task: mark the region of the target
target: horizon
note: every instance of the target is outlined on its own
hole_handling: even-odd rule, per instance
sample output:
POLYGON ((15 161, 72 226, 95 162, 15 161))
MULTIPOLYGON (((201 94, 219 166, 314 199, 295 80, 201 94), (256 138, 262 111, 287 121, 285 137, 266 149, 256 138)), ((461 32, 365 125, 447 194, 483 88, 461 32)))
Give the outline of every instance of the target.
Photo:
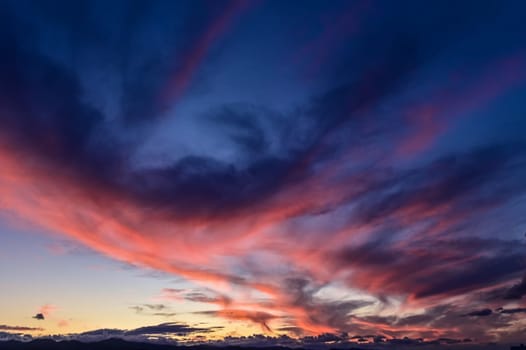
POLYGON ((417 343, 408 338, 399 339, 395 342, 385 343, 362 343, 351 340, 326 342, 318 341, 318 337, 292 338, 285 336, 276 337, 254 334, 255 335, 232 338, 226 338, 216 341, 198 341, 182 342, 168 338, 148 339, 144 338, 128 339, 118 337, 98 338, 100 339, 88 338, 69 337, 61 335, 46 336, 35 338, 15 339, 3 340, 4 348, 7 344, 8 349, 23 349, 47 346, 50 350, 54 348, 65 349, 76 349, 80 346, 89 348, 95 346, 99 348, 121 346, 131 349, 139 348, 143 350, 150 348, 161 348, 171 349, 176 348, 237 349, 264 348, 295 349, 348 349, 363 350, 388 349, 394 347, 408 349, 425 349, 478 350, 487 349, 499 350, 503 349, 516 350, 521 350, 525 348, 525 344, 499 344, 495 343, 479 344, 441 343, 437 341, 417 343))
POLYGON ((413 348, 503 349, 526 342, 526 41, 526 2, 486 0, 481 2, 348 0, 152 0, 2 0, 0 12, 0 341, 41 339, 95 341, 112 338, 153 343, 304 347, 413 348))

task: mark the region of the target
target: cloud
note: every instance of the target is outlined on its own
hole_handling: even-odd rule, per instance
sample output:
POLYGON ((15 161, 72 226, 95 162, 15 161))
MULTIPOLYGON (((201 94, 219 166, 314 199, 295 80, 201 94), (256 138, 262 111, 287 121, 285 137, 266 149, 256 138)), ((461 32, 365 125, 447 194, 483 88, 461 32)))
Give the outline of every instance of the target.
POLYGON ((133 310, 137 313, 140 313, 145 309, 141 306, 132 306, 129 308, 133 310))
POLYGON ((152 313, 152 315, 157 316, 168 317, 172 317, 178 314, 174 312, 154 312, 156 313, 152 313))
POLYGON ((464 316, 477 317, 483 317, 492 315, 492 313, 493 313, 491 309, 483 309, 479 310, 473 311, 464 315, 464 316))
POLYGON ((225 309, 217 311, 204 311, 196 312, 197 314, 206 315, 212 315, 222 317, 227 319, 239 321, 240 320, 253 322, 260 325, 264 332, 272 333, 272 329, 270 328, 269 323, 272 320, 280 317, 266 312, 256 311, 243 310, 239 309, 225 309))
POLYGON ((67 320, 61 319, 63 320, 59 320, 57 324, 58 327, 68 327, 70 324, 71 323, 67 320))
POLYGON ((147 326, 138 328, 131 330, 125 332, 125 335, 164 335, 169 334, 180 335, 184 335, 194 333, 199 333, 208 332, 211 330, 208 328, 204 328, 192 327, 185 324, 177 323, 164 323, 159 325, 151 326, 147 326))
POLYGON ((216 304, 222 306, 228 306, 232 302, 231 298, 221 294, 210 291, 205 292, 188 290, 168 288, 165 288, 161 291, 160 298, 167 300, 178 301, 187 301, 203 303, 212 304, 216 304))
POLYGON ((141 327, 129 330, 119 329, 98 329, 77 334, 71 334, 70 339, 77 339, 83 341, 89 341, 91 342, 114 338, 119 338, 132 341, 144 341, 150 339, 153 337, 158 338, 173 339, 173 337, 183 337, 196 334, 208 333, 219 329, 222 327, 193 327, 184 323, 168 322, 155 325, 141 327))
POLYGON ((167 308, 167 306, 163 304, 143 304, 143 306, 151 310, 155 310, 158 311, 163 310, 167 308))
POLYGON ((521 299, 525 294, 526 296, 526 276, 524 276, 520 282, 513 286, 508 290, 504 296, 504 299, 511 299, 509 300, 521 299))
MULTIPOLYGON (((122 103, 113 116, 104 102, 86 93, 100 87, 86 81, 85 74, 26 41, 33 27, 20 25, 7 7, 0 12, 0 44, 4 53, 0 67, 0 166, 1 207, 118 261, 176 275, 203 285, 197 290, 164 289, 160 295, 168 300, 212 304, 217 310, 203 312, 207 315, 259 324, 266 333, 276 329, 322 337, 313 341, 341 341, 334 334, 353 331, 400 345, 428 344, 429 339, 462 339, 464 329, 470 338, 478 332, 488 339, 490 328, 505 334, 513 329, 510 311, 479 319, 487 328, 460 323, 458 315, 473 314, 472 295, 512 284, 524 271, 525 246, 512 234, 518 215, 514 206, 524 198, 526 145, 510 137, 488 137, 482 129, 469 137, 484 139, 472 143, 448 133, 456 128, 455 120, 485 109, 500 96, 517 91, 524 69, 513 40, 487 40, 467 56, 477 58, 467 66, 459 63, 454 43, 463 43, 472 24, 490 16, 480 9, 436 10, 452 20, 451 32, 435 30, 442 20, 429 8, 421 18, 405 7, 397 12, 378 9, 380 27, 364 24, 331 65, 338 77, 327 76, 311 96, 285 109, 211 98, 197 100, 205 112, 186 111, 196 123, 191 138, 205 141, 220 134, 219 143, 233 155, 229 160, 200 148, 184 147, 179 156, 150 165, 136 152, 147 143, 153 129, 167 126, 160 121, 165 105, 177 105, 195 82, 206 58, 246 9, 239 1, 222 8, 212 6, 204 17, 200 6, 189 10, 197 19, 181 21, 185 34, 174 39, 161 28, 180 21, 161 21, 161 27, 150 28, 141 12, 186 13, 140 5, 125 10, 124 32, 151 28, 129 37, 122 55, 108 54, 127 74, 113 72, 122 90, 109 97, 122 103), (142 37, 169 39, 167 55, 133 46, 142 37), (439 311, 434 307, 450 296, 466 299, 466 305, 439 311), (434 75, 437 65, 451 67, 434 75), (410 315, 401 318, 396 307, 410 315), (438 145, 447 133, 447 145, 438 145), (410 314, 425 309, 424 314, 410 314)), ((172 322, 131 330, 102 330, 82 336, 191 334, 210 330, 172 322)), ((174 314, 158 303, 131 306, 136 312, 168 317, 174 314)), ((519 300, 524 294, 524 278, 505 292, 505 299, 519 300)), ((80 42, 94 41, 92 31, 73 31, 80 42)), ((34 318, 42 321, 56 308, 45 304, 34 318)), ((494 38, 513 30, 484 30, 494 38)), ((111 48, 106 35, 96 35, 111 48)))
POLYGON ((388 242, 372 242, 365 245, 344 249, 334 260, 335 267, 353 266, 360 267, 359 272, 355 273, 352 281, 354 285, 359 285, 372 291, 399 293, 407 293, 418 299, 460 294, 468 290, 472 290, 487 286, 491 281, 508 280, 522 271, 524 254, 521 250, 523 246, 520 242, 516 242, 516 249, 506 241, 492 240, 483 240, 471 238, 461 239, 453 239, 448 240, 444 239, 439 243, 432 239, 426 239, 407 245, 401 245, 397 248, 390 246, 388 242), (495 253, 491 256, 478 256, 476 253, 485 249, 490 249, 495 253), (423 285, 419 282, 423 276, 437 276, 423 285), (420 266, 419 272, 414 273, 408 273, 413 266, 420 266), (383 269, 387 262, 395 268, 387 270, 383 269), (465 253, 471 250, 473 255, 468 260, 465 253), (434 250, 430 247, 434 245, 441 249, 434 250), (503 255, 504 250, 512 255, 503 255))
POLYGON ((160 102, 164 104, 176 102, 188 88, 197 70, 214 44, 231 28, 235 20, 245 11, 255 4, 248 4, 243 1, 234 0, 229 2, 219 13, 216 17, 211 20, 206 26, 199 37, 195 40, 188 52, 182 57, 180 65, 173 72, 166 83, 164 88, 161 93, 160 102))
POLYGON ((47 317, 49 316, 57 310, 57 306, 55 305, 49 304, 45 304, 39 308, 39 313, 40 313, 47 317))
POLYGON ((39 308, 39 312, 32 318, 39 320, 44 320, 52 314, 58 308, 54 305, 50 304, 45 304, 39 308))
POLYGON ((167 311, 171 308, 170 307, 164 304, 143 304, 141 305, 130 306, 129 308, 134 311, 138 314, 149 315, 156 316, 171 317, 175 316, 177 314, 174 312, 169 312, 167 311))
POLYGON ((477 191, 482 186, 494 186, 496 182, 503 187, 502 197, 496 196, 495 201, 507 200, 510 196, 514 196, 513 189, 517 184, 516 171, 522 171, 517 166, 517 161, 521 162, 524 158, 524 145, 493 145, 466 152, 444 156, 419 169, 411 169, 405 173, 400 173, 398 178, 389 177, 375 185, 375 189, 363 202, 359 211, 359 219, 369 223, 377 219, 383 220, 393 215, 403 215, 414 214, 410 211, 416 211, 422 215, 435 215, 433 209, 437 210, 446 205, 455 205, 454 209, 462 213, 468 210, 465 206, 471 205, 475 201, 481 201, 477 208, 483 208, 489 199, 484 198, 485 193, 477 191), (521 150, 517 154, 514 150, 521 150))
POLYGON ((141 312, 145 310, 158 311, 164 310, 168 308, 166 305, 162 304, 141 304, 141 305, 129 307, 132 309, 136 311, 137 312, 141 312))
POLYGON ((45 329, 38 327, 16 326, 2 325, 1 325, 0 326, 0 331, 4 331, 23 332, 29 332, 38 331, 42 331, 45 329))
POLYGON ((88 337, 95 336, 101 336, 106 337, 106 336, 110 337, 122 335, 126 332, 124 330, 116 329, 98 329, 96 330, 88 331, 80 333, 79 336, 84 336, 88 337))
POLYGON ((496 310, 498 313, 505 314, 513 314, 522 313, 526 313, 526 308, 514 308, 506 309, 500 308, 496 310))
MULTIPOLYGON (((411 107, 407 114, 410 119, 411 130, 408 137, 398 146, 398 152, 402 157, 415 156, 430 149, 440 136, 447 132, 451 119, 460 116, 469 117, 473 112, 487 107, 480 101, 485 101, 489 105, 507 92, 514 86, 519 86, 526 77, 526 69, 521 63, 525 59, 521 54, 516 57, 507 57, 498 62, 493 62, 492 67, 496 66, 501 73, 497 78, 492 74, 482 74, 469 88, 468 92, 463 85, 464 93, 456 93, 457 86, 444 86, 442 91, 435 93, 440 99, 436 101, 427 100, 411 107)), ((484 70, 490 72, 491 68, 484 70)))

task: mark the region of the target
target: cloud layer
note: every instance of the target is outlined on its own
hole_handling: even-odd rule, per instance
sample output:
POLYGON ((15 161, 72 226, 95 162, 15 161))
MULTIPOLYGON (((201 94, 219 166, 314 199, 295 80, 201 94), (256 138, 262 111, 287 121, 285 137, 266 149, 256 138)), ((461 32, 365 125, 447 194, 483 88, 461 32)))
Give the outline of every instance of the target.
MULTIPOLYGON (((525 94, 526 56, 519 39, 526 31, 515 3, 500 9, 502 19, 491 21, 493 4, 475 10, 465 3, 453 10, 438 3, 425 10, 416 2, 393 9, 389 3, 360 7, 364 20, 351 29, 338 25, 327 28, 330 37, 341 42, 324 58, 304 58, 306 67, 319 64, 312 88, 299 103, 290 100, 284 109, 243 101, 222 100, 218 62, 242 43, 248 46, 260 30, 257 18, 287 13, 291 4, 247 7, 235 0, 223 8, 204 1, 181 9, 181 23, 170 29, 169 18, 159 15, 171 5, 162 2, 140 9, 122 4, 123 24, 99 43, 88 31, 63 28, 74 38, 64 46, 76 53, 87 52, 85 61, 65 62, 66 49, 50 55, 48 38, 38 36, 40 22, 13 4, 0 10, 0 113, 0 206, 6 210, 120 261, 180 276, 204 287, 197 291, 163 290, 165 298, 211 306, 199 315, 258 324, 267 334, 280 331, 301 336, 348 333, 370 341, 430 342, 437 339, 516 340, 526 325, 520 316, 525 300, 526 243, 520 230, 525 196, 526 142, 514 132, 526 129, 524 122, 498 124, 493 133, 473 119, 482 117, 490 125, 522 111, 500 105, 525 94), (92 65, 109 71, 119 87, 107 101, 88 74, 92 65), (182 138, 168 142, 155 138, 164 127, 182 138), (139 51, 131 47, 143 37, 156 38, 139 51), (120 33, 128 39, 118 47, 110 41, 120 33), (191 131, 195 138, 181 134, 176 127, 191 131), (477 317, 481 323, 466 323, 465 317, 477 317), (436 30, 445 23, 441 16, 448 18, 448 30, 436 30), (110 62, 108 67, 92 63, 100 60, 110 62), (181 145, 177 156, 168 151, 181 145)), ((154 327, 127 331, 127 335, 196 332, 200 329, 168 323, 154 327)), ((305 24, 297 17, 308 33, 303 47, 319 47, 324 40, 308 31, 311 15, 305 24)), ((359 10, 341 4, 327 10, 352 14, 359 10)), ((83 16, 75 22, 83 29, 96 26, 83 16)), ((62 3, 60 20, 74 14, 62 3)), ((254 89, 254 99, 264 99, 266 91, 254 89)), ((155 307, 138 306, 143 310, 163 312, 155 307)))

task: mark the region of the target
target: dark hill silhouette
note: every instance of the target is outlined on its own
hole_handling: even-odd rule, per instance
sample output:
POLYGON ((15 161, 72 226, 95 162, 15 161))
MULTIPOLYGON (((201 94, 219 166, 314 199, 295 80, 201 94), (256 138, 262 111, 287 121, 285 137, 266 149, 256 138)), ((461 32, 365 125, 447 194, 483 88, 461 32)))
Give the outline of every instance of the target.
POLYGON ((60 341, 59 342, 48 339, 38 339, 28 342, 12 341, 0 342, 0 349, 5 350, 92 350, 90 349, 99 350, 173 350, 179 347, 174 345, 157 344, 149 343, 131 342, 119 339, 111 339, 95 342, 82 342, 74 340, 60 341))
MULTIPOLYGON (((226 347, 207 345, 182 346, 163 344, 132 342, 119 339, 111 339, 95 342, 82 342, 74 340, 62 341, 56 341, 48 339, 37 339, 29 342, 13 341, 15 340, 0 342, 0 349, 3 350, 173 350, 177 349, 200 350, 235 350, 252 349, 255 347, 247 346, 224 346, 226 347)), ((258 349, 273 350, 292 350, 290 348, 275 346, 269 347, 257 347, 258 349)), ((301 348, 294 348, 294 350, 304 350, 301 348)), ((348 349, 351 350, 361 350, 359 349, 348 349)))
POLYGON ((149 343, 131 342, 119 339, 111 339, 95 342, 82 342, 74 340, 62 341, 56 341, 48 339, 39 339, 28 342, 12 341, 0 342, 0 349, 5 350, 89 350, 91 349, 104 350, 174 350, 178 346, 170 345, 165 345, 149 343))

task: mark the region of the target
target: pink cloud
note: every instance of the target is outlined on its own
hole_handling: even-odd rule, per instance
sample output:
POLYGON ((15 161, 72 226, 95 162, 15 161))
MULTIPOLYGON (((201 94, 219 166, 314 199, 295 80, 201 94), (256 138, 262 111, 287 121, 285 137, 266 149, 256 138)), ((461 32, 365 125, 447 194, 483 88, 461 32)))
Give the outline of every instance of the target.
POLYGON ((410 107, 405 114, 411 129, 410 133, 397 145, 396 154, 403 158, 419 155, 432 147, 437 140, 458 123, 459 119, 469 117, 475 112, 488 107, 493 102, 510 90, 522 84, 526 76, 525 56, 517 55, 494 62, 474 79, 463 78, 462 74, 449 80, 444 88, 439 91, 435 91, 433 95, 429 96, 425 102, 410 107))
POLYGON ((43 304, 38 310, 38 312, 42 314, 46 317, 48 317, 54 313, 58 309, 56 305, 50 304, 43 304))
POLYGON ((160 103, 165 106, 169 104, 176 104, 191 84, 193 78, 209 52, 213 47, 233 26, 237 18, 245 11, 254 5, 255 1, 244 1, 234 0, 229 3, 217 18, 207 25, 202 34, 183 58, 181 66, 174 70, 173 74, 167 82, 160 96, 160 103))

